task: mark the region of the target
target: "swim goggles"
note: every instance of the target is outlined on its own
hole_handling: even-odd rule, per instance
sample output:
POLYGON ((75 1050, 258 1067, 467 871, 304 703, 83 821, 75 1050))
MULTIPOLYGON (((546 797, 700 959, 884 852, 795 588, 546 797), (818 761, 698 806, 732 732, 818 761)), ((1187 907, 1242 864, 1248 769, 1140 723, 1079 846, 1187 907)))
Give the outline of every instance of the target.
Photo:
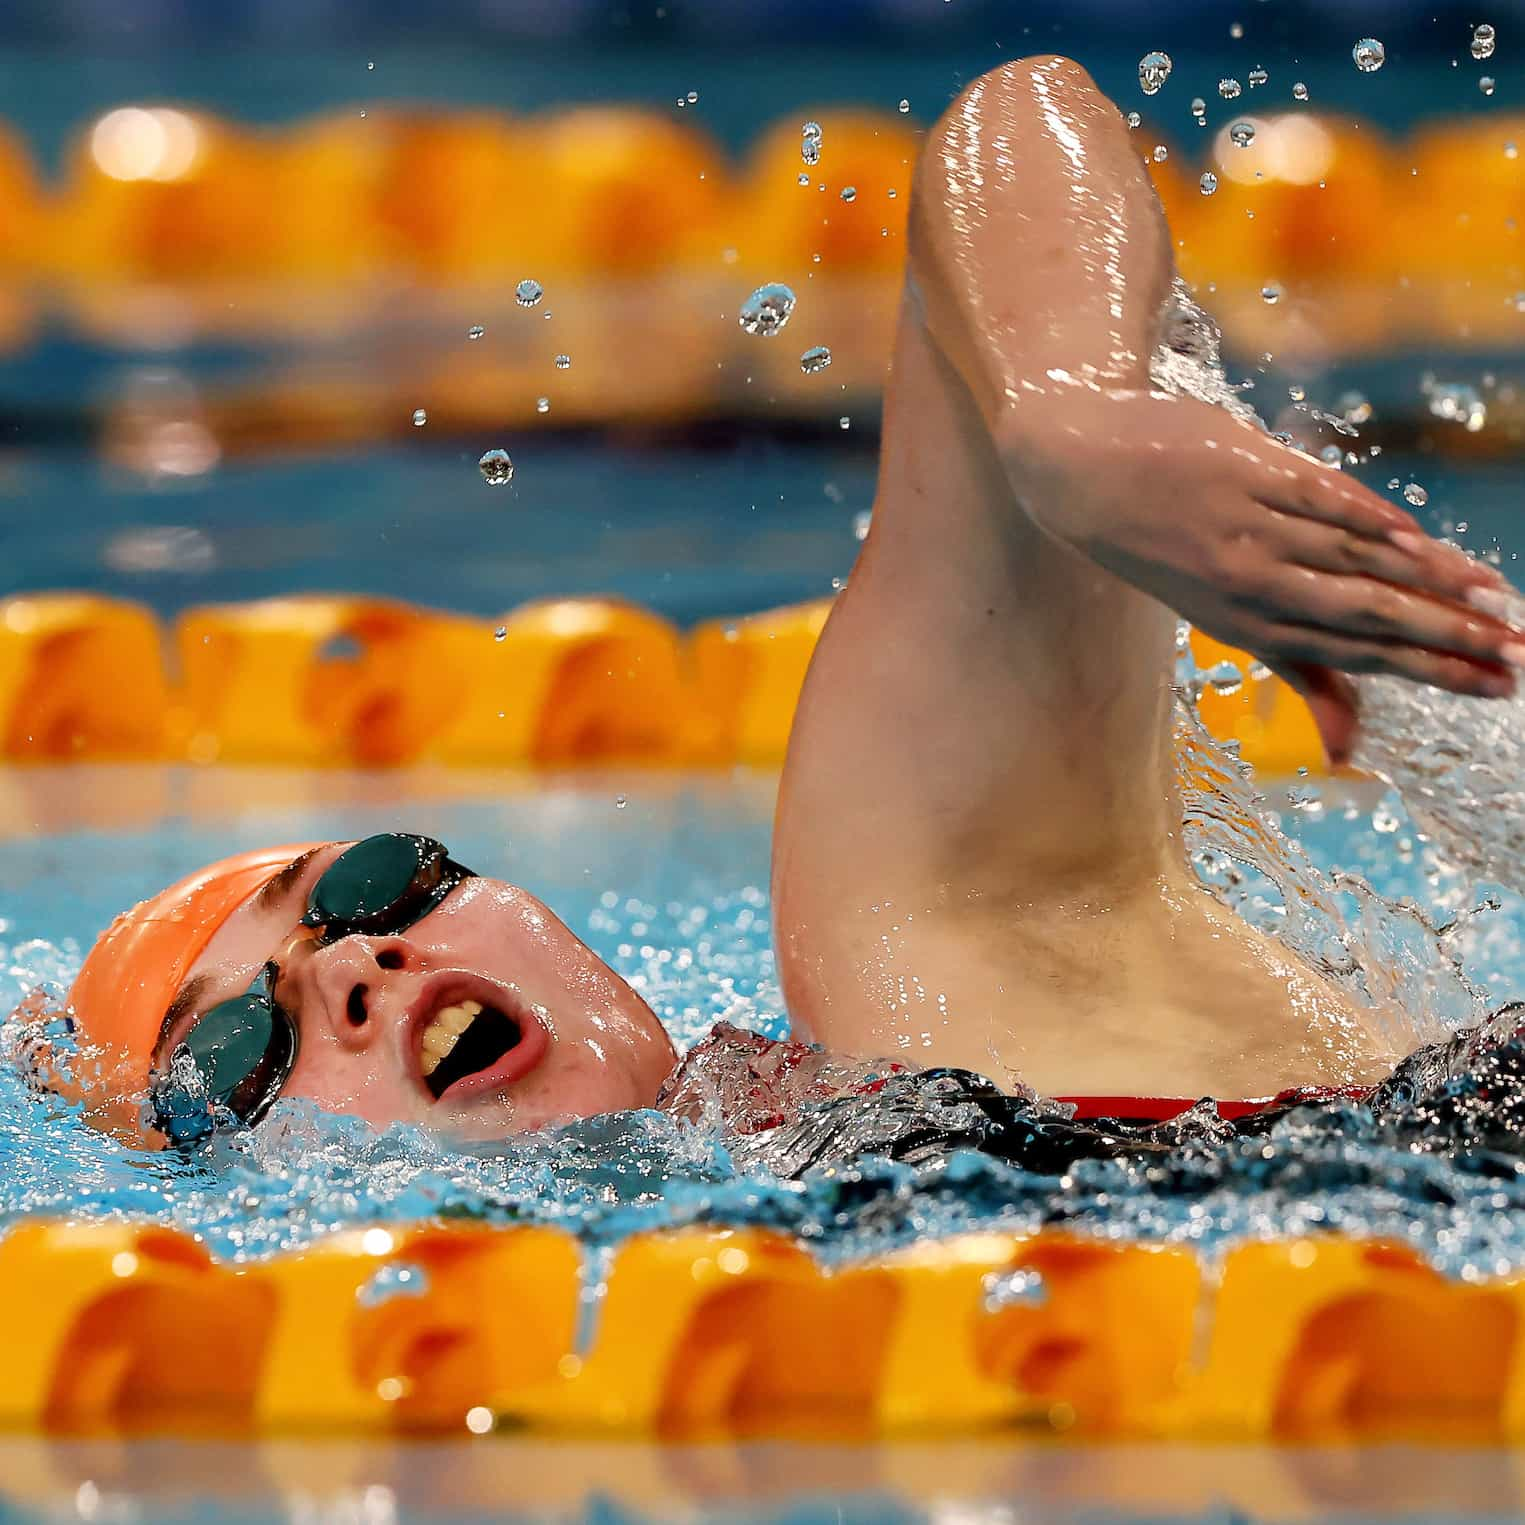
MULTIPOLYGON (((274 998, 280 968, 273 959, 265 964, 245 994, 212 1005, 176 1045, 168 1077, 157 1077, 149 1095, 158 1126, 174 1141, 203 1134, 207 1126, 187 1126, 183 1104, 177 1105, 175 1078, 189 1056, 204 1089, 204 1106, 197 1111, 225 1109, 247 1125, 260 1121, 288 1081, 299 1049, 297 1024, 274 998)), ((349 935, 394 935, 421 920, 473 871, 452 860, 442 843, 420 835, 389 833, 368 837, 343 851, 314 884, 299 926, 312 930, 315 944, 325 947, 349 935)))

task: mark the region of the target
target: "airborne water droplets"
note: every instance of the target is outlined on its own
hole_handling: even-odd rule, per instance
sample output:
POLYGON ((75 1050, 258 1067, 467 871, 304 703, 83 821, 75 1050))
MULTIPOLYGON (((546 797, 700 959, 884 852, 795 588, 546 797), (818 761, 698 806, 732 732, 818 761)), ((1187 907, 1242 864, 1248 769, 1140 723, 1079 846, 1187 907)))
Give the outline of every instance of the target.
POLYGON ((1216 175, 1211 171, 1204 171, 1200 178, 1199 183, 1201 194, 1205 196, 1213 195, 1218 187, 1218 181, 1216 175))
POLYGON ((518 283, 515 294, 518 305, 525 308, 532 308, 540 302, 544 294, 543 286, 536 279, 526 278, 518 283))
POLYGON ((822 145, 822 130, 819 123, 812 120, 805 122, 802 128, 801 151, 802 160, 806 165, 813 166, 819 163, 822 145))
POLYGON ((774 282, 761 285, 743 302, 738 315, 739 324, 746 333, 765 337, 774 336, 786 326, 796 305, 796 296, 792 289, 783 283, 774 282))
POLYGON ((1482 60, 1493 56, 1496 44, 1496 34, 1493 25, 1482 23, 1475 27, 1470 46, 1471 55, 1476 59, 1482 60))
POLYGON ((1235 146, 1242 148, 1247 148, 1255 141, 1256 131, 1254 124, 1248 120, 1242 119, 1232 124, 1229 131, 1230 139, 1235 146))
POLYGON ((1236 78, 1227 77, 1219 79, 1218 92, 1221 98, 1231 100, 1240 97, 1242 87, 1236 78))
POLYGON ((470 327, 467 332, 467 338, 471 341, 476 341, 481 339, 485 333, 485 326, 477 324, 470 327))
POLYGON ((507 485, 512 479, 514 474, 514 466, 508 451, 500 447, 494 447, 483 453, 478 462, 484 480, 491 486, 507 485))
POLYGON ((1155 50, 1147 53, 1140 59, 1138 70, 1140 85, 1144 93, 1151 96, 1157 93, 1167 80, 1172 70, 1172 61, 1169 55, 1161 51, 1155 50))
POLYGON ((809 374, 818 373, 831 365, 832 357, 830 349, 822 344, 807 349, 802 355, 800 362, 802 372, 809 374))
POLYGON ((1402 494, 1405 500, 1411 505, 1417 507, 1424 507, 1428 501, 1428 491, 1418 483, 1410 482, 1403 487, 1402 494))
POLYGON ((1369 73, 1379 70, 1385 62, 1385 47, 1381 41, 1371 36, 1359 40, 1352 48, 1352 57, 1359 71, 1369 73))

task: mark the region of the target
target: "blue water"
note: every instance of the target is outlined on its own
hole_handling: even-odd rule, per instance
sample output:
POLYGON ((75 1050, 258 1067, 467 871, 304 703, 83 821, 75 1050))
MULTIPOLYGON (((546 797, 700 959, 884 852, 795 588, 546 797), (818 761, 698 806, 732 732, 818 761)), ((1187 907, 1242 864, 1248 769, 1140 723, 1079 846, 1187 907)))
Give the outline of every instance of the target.
MULTIPOLYGON (((76 587, 144 601, 166 616, 197 603, 310 591, 370 592, 487 617, 546 594, 617 594, 686 623, 830 595, 833 580, 848 575, 857 549, 853 519, 872 506, 877 442, 871 433, 831 431, 827 442, 804 446, 761 437, 708 448, 649 449, 608 441, 539 438, 519 451, 514 486, 504 493, 484 487, 473 447, 433 445, 224 465, 197 485, 158 491, 66 451, 38 451, 0 458, 0 593, 76 587), (194 532, 165 565, 123 566, 123 549, 171 531, 194 532)), ((1392 475, 1424 483, 1431 497, 1421 516, 1434 531, 1463 522, 1469 547, 1509 546, 1508 571, 1524 582, 1518 470, 1509 464, 1461 466, 1419 456, 1386 454, 1361 475, 1380 490, 1392 475)))
MULTIPOLYGON (((0 1073, 0 1223, 37 1212, 93 1218, 144 1216, 199 1232, 216 1252, 239 1259, 300 1245, 342 1224, 443 1214, 560 1224, 598 1244, 659 1225, 721 1221, 769 1224, 799 1234, 833 1260, 879 1251, 912 1238, 991 1225, 1024 1231, 1055 1220, 1121 1237, 1175 1238, 1213 1248, 1247 1235, 1331 1225, 1359 1233, 1401 1233, 1457 1273, 1525 1263, 1525 1181, 1485 1179, 1440 1155, 1416 1156, 1381 1136, 1368 1115, 1351 1109, 1271 1142, 1196 1152, 1166 1179, 1133 1162, 1087 1161, 1065 1183, 973 1154, 955 1155, 944 1170, 865 1160, 850 1186, 839 1176, 786 1181, 734 1169, 722 1140, 643 1111, 510 1142, 490 1157, 460 1155, 414 1129, 380 1133, 301 1104, 285 1104, 255 1133, 223 1140, 183 1161, 139 1156, 95 1135, 0 1073)), ((641 782, 628 776, 430 801, 399 805, 371 787, 368 803, 204 806, 205 777, 173 776, 151 829, 75 832, 10 840, 0 847, 0 1004, 7 1005, 42 978, 63 989, 77 962, 78 948, 116 909, 223 851, 283 838, 344 837, 401 825, 437 834, 477 869, 529 885, 646 997, 684 1045, 722 1018, 780 1036, 785 1030, 766 918, 770 779, 641 782)), ((1525 990, 1525 956, 1515 902, 1498 918, 1499 936, 1476 939, 1472 972, 1504 993, 1525 990)), ((1327 860, 1372 869, 1370 812, 1363 804, 1352 821, 1337 807, 1312 832, 1327 860)), ((1382 888, 1426 893, 1422 852, 1393 863, 1382 888)))

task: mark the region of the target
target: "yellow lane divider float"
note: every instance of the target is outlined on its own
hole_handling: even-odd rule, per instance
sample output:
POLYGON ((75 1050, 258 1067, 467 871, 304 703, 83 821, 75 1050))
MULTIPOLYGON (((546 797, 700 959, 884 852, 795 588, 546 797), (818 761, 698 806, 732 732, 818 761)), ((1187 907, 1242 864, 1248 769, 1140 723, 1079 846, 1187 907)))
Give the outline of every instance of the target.
POLYGON ((0 1424, 65 1431, 220 1430, 478 1431, 504 1426, 632 1434, 797 1432, 805 1425, 895 1432, 1005 1427, 1151 1438, 1525 1438, 1525 1280, 1447 1281, 1405 1248, 1331 1238, 1241 1245, 1209 1269, 1188 1249, 1100 1242, 1060 1235, 969 1234, 829 1271, 786 1237, 762 1230, 685 1230, 634 1237, 615 1251, 591 1324, 581 1324, 583 1253, 560 1229, 463 1224, 371 1227, 342 1232, 296 1254, 249 1265, 218 1264, 191 1238, 156 1226, 27 1224, 0 1239, 0 1298, 25 1311, 8 1345, 0 1424))
MULTIPOLYGON (((167 638, 146 607, 93 595, 45 593, 0 599, 0 757, 9 762, 152 760, 384 768, 423 763, 549 767, 635 763, 653 766, 777 766, 783 759, 795 705, 830 605, 824 600, 700 626, 685 635, 653 612, 611 599, 553 599, 528 604, 492 622, 360 595, 309 595, 194 608, 181 615, 167 638)), ((1307 706, 1279 680, 1249 678, 1250 659, 1197 635, 1196 658, 1206 668, 1230 659, 1247 675, 1237 692, 1204 694, 1202 717, 1216 736, 1239 741, 1246 760, 1270 773, 1323 772, 1323 756, 1307 706)))

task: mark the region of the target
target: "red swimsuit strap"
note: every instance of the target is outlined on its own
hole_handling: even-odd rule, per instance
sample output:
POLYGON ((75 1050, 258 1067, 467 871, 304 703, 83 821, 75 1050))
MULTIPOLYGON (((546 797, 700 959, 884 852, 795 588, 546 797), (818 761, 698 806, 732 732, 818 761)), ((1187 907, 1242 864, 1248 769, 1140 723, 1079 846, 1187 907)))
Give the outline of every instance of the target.
MULTIPOLYGON (((1198 1099, 1125 1096, 1061 1096, 1054 1099, 1074 1106, 1077 1121, 1104 1117, 1162 1123, 1196 1106, 1198 1099)), ((1308 1086, 1286 1090, 1272 1097, 1243 1100, 1216 1100, 1214 1104, 1221 1118, 1229 1122, 1271 1108, 1307 1102, 1366 1099, 1371 1088, 1308 1086)))

